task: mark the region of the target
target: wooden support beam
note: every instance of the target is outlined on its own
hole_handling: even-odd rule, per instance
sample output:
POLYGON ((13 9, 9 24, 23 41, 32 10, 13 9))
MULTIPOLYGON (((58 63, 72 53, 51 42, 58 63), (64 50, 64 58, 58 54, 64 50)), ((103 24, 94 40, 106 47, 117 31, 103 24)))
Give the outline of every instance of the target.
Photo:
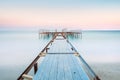
POLYGON ((79 53, 77 52, 74 53, 75 56, 79 56, 79 53))
POLYGON ((72 51, 75 49, 71 48, 72 51))
POLYGON ((34 66, 34 73, 35 75, 38 69, 38 63, 35 63, 34 66))
POLYGON ((99 80, 101 79, 97 76, 93 79, 95 80, 99 80))
POLYGON ((40 52, 42 53, 38 55, 41 57, 47 56, 46 55, 46 53, 42 52, 40 52))
POLYGON ((49 48, 46 48, 46 53, 48 53, 49 48))
POLYGON ((33 80, 33 77, 29 75, 25 74, 23 74, 22 78, 25 79, 29 80, 33 80))

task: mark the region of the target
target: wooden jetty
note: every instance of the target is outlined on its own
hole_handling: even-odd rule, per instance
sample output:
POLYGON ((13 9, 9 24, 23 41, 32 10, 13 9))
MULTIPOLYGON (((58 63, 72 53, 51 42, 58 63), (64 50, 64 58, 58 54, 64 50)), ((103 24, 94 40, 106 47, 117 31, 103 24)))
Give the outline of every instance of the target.
POLYGON ((59 37, 59 34, 63 34, 66 37, 70 36, 75 38, 82 38, 82 30, 66 30, 66 29, 64 29, 60 31, 57 31, 57 30, 51 30, 50 32, 49 30, 45 30, 43 29, 43 30, 39 30, 39 40, 41 37, 43 38, 43 37, 50 37, 51 36, 54 37, 54 34, 58 34, 59 37), (64 34, 63 33, 64 33, 64 34))
POLYGON ((32 80, 100 80, 99 78, 86 62, 82 57, 77 51, 67 38, 66 35, 69 34, 74 34, 74 32, 47 32, 43 34, 52 34, 53 36, 51 40, 46 46, 38 55, 26 69, 19 77, 17 80, 25 80, 23 79, 32 80), (34 76, 32 76, 28 75, 29 71, 33 68, 32 67, 34 68, 34 76), (43 61, 40 64, 38 68, 38 60, 41 58, 39 57, 44 57, 43 61))

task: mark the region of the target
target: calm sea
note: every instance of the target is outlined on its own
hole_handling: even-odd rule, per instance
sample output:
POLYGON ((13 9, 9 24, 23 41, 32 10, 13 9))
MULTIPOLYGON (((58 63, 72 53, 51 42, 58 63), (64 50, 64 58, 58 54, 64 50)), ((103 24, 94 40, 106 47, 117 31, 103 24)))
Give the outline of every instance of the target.
MULTIPOLYGON (((45 45, 49 42, 50 38, 46 39, 39 39, 38 36, 38 31, 19 31, 15 30, 13 31, 5 30, 1 30, 0 33, 0 80, 16 80, 18 77, 31 62, 39 53, 45 45)), ((120 62, 120 31, 83 31, 82 35, 82 39, 69 39, 70 41, 76 48, 83 57, 88 63, 91 62, 98 62, 96 63, 103 62, 120 62)))

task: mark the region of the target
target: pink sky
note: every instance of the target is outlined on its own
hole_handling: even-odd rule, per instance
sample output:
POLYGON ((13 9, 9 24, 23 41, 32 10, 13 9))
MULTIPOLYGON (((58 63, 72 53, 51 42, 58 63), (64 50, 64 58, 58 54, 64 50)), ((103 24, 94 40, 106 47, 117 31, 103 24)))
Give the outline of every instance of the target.
POLYGON ((11 26, 18 27, 22 26, 31 27, 48 26, 55 26, 53 27, 58 28, 58 26, 66 27, 67 28, 71 27, 83 29, 120 29, 120 11, 116 10, 105 9, 101 9, 97 10, 98 9, 89 10, 67 9, 63 9, 65 10, 59 9, 60 10, 54 9, 47 9, 40 8, 36 9, 32 9, 24 8, 26 9, 20 8, 9 8, 9 10, 6 8, 0 8, 0 25, 5 26, 11 26))

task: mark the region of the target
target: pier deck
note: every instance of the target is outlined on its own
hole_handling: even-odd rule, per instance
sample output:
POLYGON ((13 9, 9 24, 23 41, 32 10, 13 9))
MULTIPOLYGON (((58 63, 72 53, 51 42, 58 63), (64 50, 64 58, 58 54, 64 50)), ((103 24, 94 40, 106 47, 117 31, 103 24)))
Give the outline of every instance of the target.
POLYGON ((45 58, 41 64, 39 69, 34 77, 34 79, 32 80, 89 80, 88 76, 87 75, 81 66, 79 62, 76 57, 77 56, 75 56, 72 54, 61 54, 57 53, 59 54, 47 54, 45 58))
POLYGON ((25 80, 23 79, 32 80, 100 80, 99 78, 86 62, 69 41, 66 37, 66 33, 62 32, 54 32, 54 35, 50 42, 48 43, 38 55, 25 70, 18 78, 17 80, 25 80), (33 67, 34 67, 34 71, 35 75, 33 76, 28 75, 28 74, 32 68, 33 67), (38 68, 38 60, 41 58, 39 57, 43 57, 44 55, 44 58, 38 68))
POLYGON ((74 54, 74 51, 72 51, 71 47, 64 38, 60 36, 61 37, 56 37, 56 39, 54 41, 50 47, 49 45, 49 49, 48 52, 45 57, 42 63, 40 64, 39 69, 33 79, 34 80, 89 80, 88 76, 87 75, 80 64, 79 60, 77 58, 74 54))

